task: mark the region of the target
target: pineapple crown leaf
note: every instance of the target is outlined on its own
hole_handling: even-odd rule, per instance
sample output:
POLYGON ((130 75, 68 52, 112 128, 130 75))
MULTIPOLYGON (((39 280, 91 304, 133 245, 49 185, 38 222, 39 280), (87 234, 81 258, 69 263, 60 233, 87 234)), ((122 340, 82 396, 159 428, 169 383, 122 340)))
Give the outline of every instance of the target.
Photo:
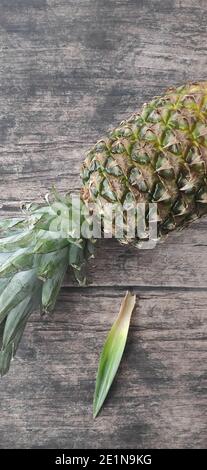
POLYGON ((72 201, 70 196, 63 197, 53 188, 51 198, 47 195, 44 204, 22 204, 22 216, 18 218, 0 220, 0 374, 5 375, 15 354, 27 322, 31 314, 35 309, 40 309, 41 313, 50 313, 53 309, 66 272, 70 265, 73 270, 75 278, 80 284, 84 285, 86 281, 85 270, 85 263, 93 254, 94 243, 80 237, 74 239, 72 230, 67 231, 67 224, 71 225, 73 221, 72 201), (61 203, 63 211, 58 212, 55 203, 61 203))

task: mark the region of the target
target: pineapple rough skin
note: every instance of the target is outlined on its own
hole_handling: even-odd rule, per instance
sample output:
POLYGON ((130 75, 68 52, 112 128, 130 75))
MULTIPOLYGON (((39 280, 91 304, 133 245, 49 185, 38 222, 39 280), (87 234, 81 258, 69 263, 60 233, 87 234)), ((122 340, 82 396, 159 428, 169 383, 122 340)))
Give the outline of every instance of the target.
POLYGON ((156 97, 150 102, 144 105, 141 111, 134 114, 97 143, 87 154, 82 170, 83 189, 82 194, 83 199, 86 203, 97 202, 102 205, 107 201, 112 203, 119 202, 123 204, 127 201, 136 203, 143 202, 147 204, 151 202, 157 202, 158 222, 158 233, 159 237, 174 229, 183 227, 191 221, 207 213, 207 181, 206 177, 207 163, 207 82, 200 82, 169 89, 164 96, 156 97))

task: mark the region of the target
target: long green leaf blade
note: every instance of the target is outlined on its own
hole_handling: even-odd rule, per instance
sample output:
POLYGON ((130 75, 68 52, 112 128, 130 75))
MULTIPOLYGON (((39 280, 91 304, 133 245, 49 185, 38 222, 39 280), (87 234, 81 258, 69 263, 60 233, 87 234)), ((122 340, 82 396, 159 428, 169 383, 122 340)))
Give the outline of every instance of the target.
MULTIPOLYGON (((83 238, 72 229, 76 223, 72 209, 72 200, 71 196, 64 198, 56 197, 50 202, 47 196, 45 204, 26 204, 22 207, 23 213, 22 218, 0 219, 0 375, 4 375, 9 369, 10 363, 15 354, 30 314, 39 307, 42 313, 49 313, 53 308, 65 274, 69 264, 73 269, 76 278, 82 281, 81 273, 84 263, 92 253, 92 241, 83 238), (75 248, 70 250, 73 255, 70 260, 69 253, 70 247, 75 248)), ((81 208, 83 203, 80 201, 81 208)))
POLYGON ((121 306, 119 314, 109 333, 103 348, 100 358, 96 382, 93 406, 93 416, 96 417, 100 410, 108 393, 117 371, 125 348, 129 327, 132 312, 135 306, 136 296, 131 294, 130 292, 127 292, 121 306))

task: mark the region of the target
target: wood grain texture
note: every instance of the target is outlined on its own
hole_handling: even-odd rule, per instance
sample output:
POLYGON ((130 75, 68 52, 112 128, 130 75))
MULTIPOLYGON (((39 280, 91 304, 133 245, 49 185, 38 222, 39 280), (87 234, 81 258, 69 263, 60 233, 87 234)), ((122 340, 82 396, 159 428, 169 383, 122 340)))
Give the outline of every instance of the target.
MULTIPOLYGON (((38 314, 32 316, 25 333, 17 356, 8 375, 1 380, 0 447, 88 448, 92 447, 155 448, 199 448, 207 446, 206 406, 207 402, 206 348, 207 263, 206 236, 207 220, 203 219, 193 224, 188 230, 169 236, 166 242, 149 251, 140 251, 120 246, 113 239, 98 242, 96 259, 91 261, 88 268, 90 286, 84 289, 78 288, 69 274, 65 280, 54 317, 40 321, 38 314), (128 287, 132 287, 139 297, 132 321, 127 349, 117 378, 100 417, 92 421, 92 398, 99 353, 107 332, 119 309, 121 299, 128 287)), ((21 200, 40 200, 54 183, 62 191, 80 189, 79 169, 86 151, 107 129, 126 117, 152 96, 160 93, 170 85, 198 79, 206 79, 207 3, 203 0, 113 0, 6 0, 0 1, 0 217, 16 214, 21 200)))

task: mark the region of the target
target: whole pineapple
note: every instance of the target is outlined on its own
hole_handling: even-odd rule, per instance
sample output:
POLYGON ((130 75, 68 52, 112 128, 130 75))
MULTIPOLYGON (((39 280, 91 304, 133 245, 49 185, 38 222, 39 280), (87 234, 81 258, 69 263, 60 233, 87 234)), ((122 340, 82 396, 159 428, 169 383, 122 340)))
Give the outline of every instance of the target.
MULTIPOLYGON (((119 202, 124 205, 125 201, 143 202, 147 204, 152 201, 157 203, 158 234, 160 237, 172 230, 183 226, 187 223, 207 212, 207 181, 206 177, 207 161, 207 82, 200 82, 169 89, 164 96, 156 97, 150 102, 144 105, 141 111, 134 114, 97 143, 87 154, 82 171, 83 188, 82 193, 83 200, 87 203, 92 202, 98 202, 103 207, 106 202, 114 203, 119 202)), ((127 242, 127 236, 125 232, 124 236, 127 242)))
MULTIPOLYGON (((207 81, 170 89, 163 97, 157 97, 143 107, 141 111, 122 123, 105 138, 101 139, 89 152, 84 163, 82 171, 83 186, 82 191, 82 209, 91 202, 98 202, 100 206, 109 203, 141 202, 145 203, 156 202, 158 210, 158 229, 160 237, 171 230, 181 227, 207 212, 207 181, 206 177, 207 157, 207 81)), ((85 262, 93 253, 93 240, 75 235, 74 228, 80 221, 72 209, 72 197, 60 198, 56 193, 53 202, 42 205, 29 205, 20 218, 0 220, 0 375, 6 373, 15 354, 27 321, 32 311, 38 307, 44 312, 50 312, 53 308, 67 268, 71 266, 79 283, 84 281, 83 267, 85 262)), ((82 222, 90 225, 90 217, 82 210, 82 222)), ((124 232, 124 239, 131 242, 124 232)))

